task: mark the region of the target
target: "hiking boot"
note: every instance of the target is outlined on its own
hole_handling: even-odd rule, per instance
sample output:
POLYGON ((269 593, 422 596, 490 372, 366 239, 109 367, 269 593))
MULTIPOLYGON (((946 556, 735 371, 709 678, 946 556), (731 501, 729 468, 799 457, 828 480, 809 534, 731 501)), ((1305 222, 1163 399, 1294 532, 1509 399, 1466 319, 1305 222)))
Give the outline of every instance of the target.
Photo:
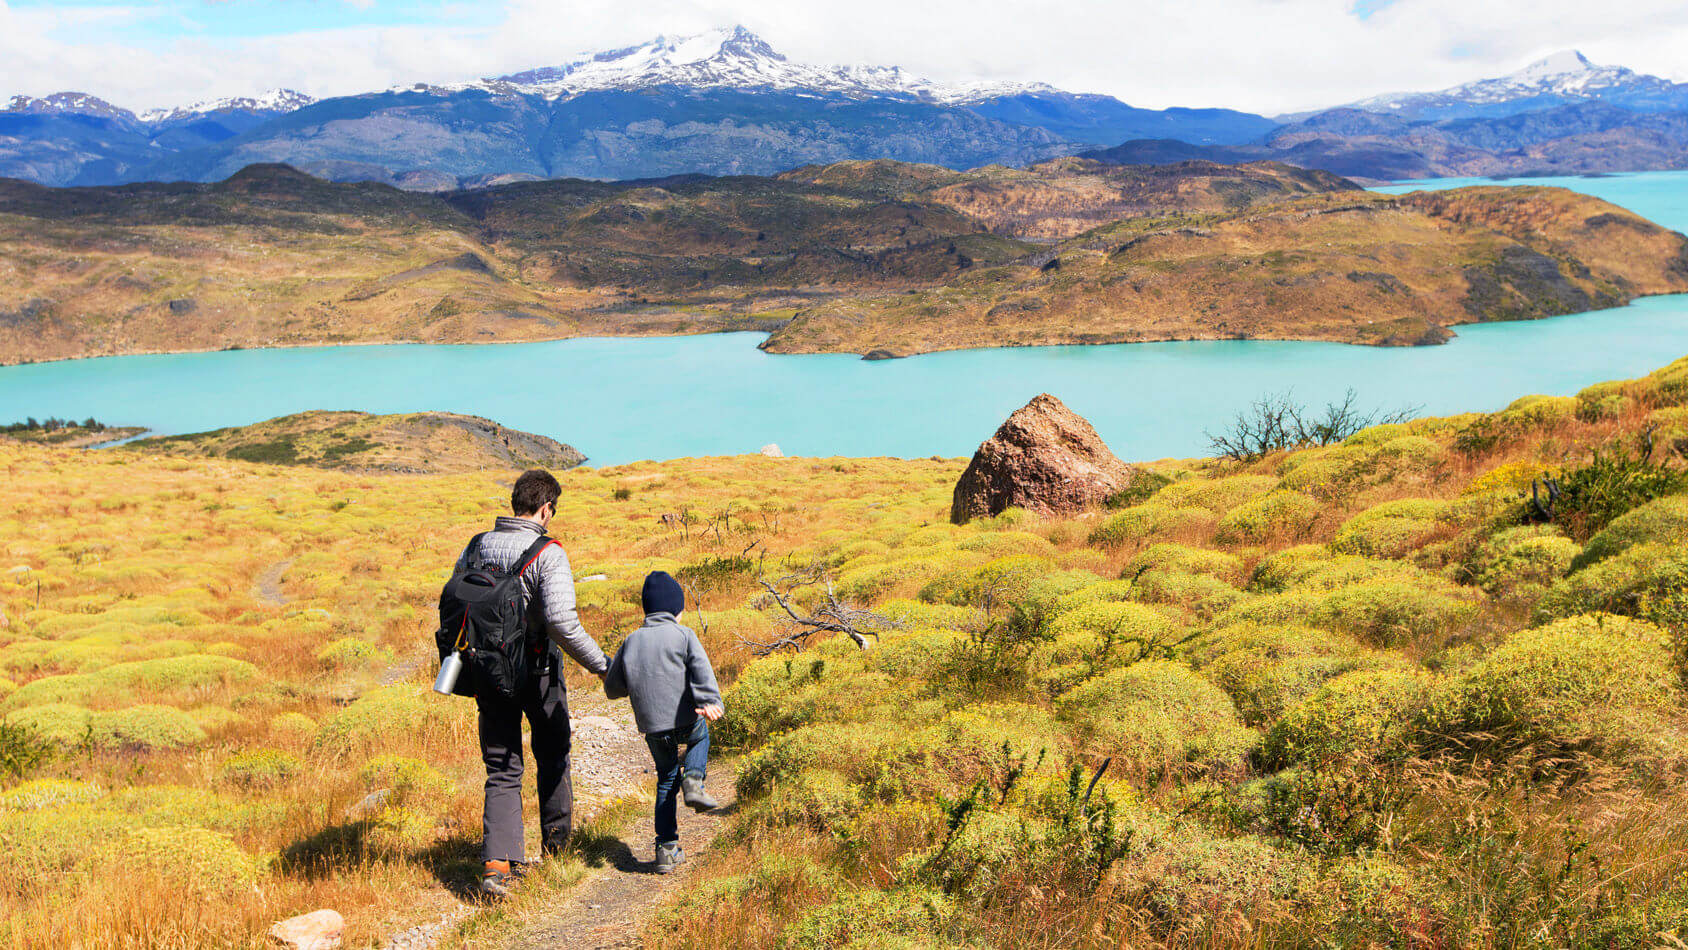
POLYGON ((679 865, 685 861, 685 855, 678 841, 666 842, 658 841, 655 848, 655 873, 666 874, 673 872, 679 865))
POLYGON ((681 779, 681 788, 684 801, 687 806, 697 811, 708 811, 718 808, 720 803, 706 792, 703 778, 688 774, 681 779))
POLYGON ((559 856, 566 850, 570 837, 569 831, 563 830, 558 830, 543 835, 542 846, 542 854, 547 858, 559 856))
POLYGON ((479 884, 480 892, 490 897, 503 898, 510 896, 517 882, 517 876, 509 861, 486 861, 483 866, 483 870, 479 884))

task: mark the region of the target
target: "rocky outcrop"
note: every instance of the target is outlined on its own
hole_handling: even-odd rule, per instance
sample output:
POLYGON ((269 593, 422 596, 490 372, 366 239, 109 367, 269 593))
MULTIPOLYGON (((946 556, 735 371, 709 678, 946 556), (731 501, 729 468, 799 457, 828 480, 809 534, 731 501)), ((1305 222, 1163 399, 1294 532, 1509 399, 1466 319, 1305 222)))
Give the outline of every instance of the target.
POLYGON ((1042 393, 1011 415, 990 439, 982 443, 955 487, 951 516, 953 523, 964 523, 973 518, 993 516, 1012 506, 1047 514, 1068 514, 1098 505, 1130 484, 1137 471, 1116 457, 1089 423, 1054 396, 1042 393))

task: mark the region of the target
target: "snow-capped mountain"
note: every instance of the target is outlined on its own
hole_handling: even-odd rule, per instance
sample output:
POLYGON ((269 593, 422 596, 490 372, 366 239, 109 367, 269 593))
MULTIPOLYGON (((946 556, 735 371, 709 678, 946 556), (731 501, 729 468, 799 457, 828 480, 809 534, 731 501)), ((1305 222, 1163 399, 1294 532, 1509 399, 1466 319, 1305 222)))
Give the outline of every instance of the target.
POLYGON ((97 116, 102 118, 133 121, 137 118, 133 113, 95 96, 86 93, 67 91, 40 97, 18 95, 12 96, 4 112, 32 115, 72 114, 97 116))
POLYGON ((748 29, 738 26, 682 37, 661 36, 640 45, 609 51, 585 54, 562 65, 535 69, 470 83, 415 88, 454 91, 481 89, 497 93, 535 94, 554 99, 591 91, 635 89, 668 86, 708 89, 800 90, 857 97, 890 96, 913 98, 947 104, 963 103, 1004 96, 1059 92, 1046 84, 988 82, 940 83, 910 73, 896 66, 826 66, 793 62, 748 29))
POLYGON ((289 89, 276 88, 255 97, 231 97, 204 101, 192 105, 170 109, 152 109, 141 112, 137 117, 143 122, 150 124, 161 124, 192 120, 204 116, 230 112, 241 112, 270 115, 285 114, 318 101, 314 97, 289 89))
POLYGON ((1688 109, 1688 86, 1619 66, 1596 65, 1578 51, 1566 50, 1547 57, 1505 76, 1479 80, 1435 92, 1386 94, 1354 102, 1348 108, 1400 116, 1409 119, 1433 119, 1504 115, 1583 102, 1599 102, 1634 109, 1688 109))

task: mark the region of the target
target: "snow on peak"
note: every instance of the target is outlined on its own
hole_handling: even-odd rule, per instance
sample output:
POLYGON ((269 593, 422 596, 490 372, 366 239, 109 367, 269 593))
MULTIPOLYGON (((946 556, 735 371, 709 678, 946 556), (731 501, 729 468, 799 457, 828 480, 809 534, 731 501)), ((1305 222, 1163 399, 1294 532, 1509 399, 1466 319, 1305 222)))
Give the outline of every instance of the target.
POLYGON ((1508 78, 1516 81, 1529 82, 1578 73, 1596 68, 1581 52, 1573 50, 1564 50, 1539 60, 1512 74, 1508 78))
POLYGON ((1668 81, 1637 73, 1625 67, 1596 65, 1576 50, 1565 50, 1536 61, 1508 75, 1474 81, 1435 92, 1421 93, 1394 93, 1370 98, 1354 103, 1352 107, 1370 111, 1412 114, 1428 109, 1444 109, 1454 106, 1484 106, 1538 98, 1579 99, 1600 99, 1604 94, 1671 86, 1668 81))
POLYGON ((743 25, 686 36, 661 36, 637 46, 585 54, 562 65, 531 70, 445 89, 477 88, 497 92, 540 94, 553 99, 588 91, 673 85, 700 88, 798 89, 868 96, 892 94, 956 102, 1028 91, 1048 91, 1052 87, 1002 83, 939 84, 894 67, 856 66, 823 66, 792 62, 743 25))
POLYGON ((134 114, 88 93, 65 91, 42 97, 33 97, 25 95, 13 95, 5 110, 9 112, 35 114, 68 113, 99 116, 111 118, 134 119, 134 114))
POLYGON ((142 121, 152 123, 179 121, 222 112, 237 111, 280 114, 287 113, 311 104, 317 101, 314 97, 289 89, 270 89, 256 97, 231 97, 204 101, 183 107, 147 110, 139 115, 142 121))

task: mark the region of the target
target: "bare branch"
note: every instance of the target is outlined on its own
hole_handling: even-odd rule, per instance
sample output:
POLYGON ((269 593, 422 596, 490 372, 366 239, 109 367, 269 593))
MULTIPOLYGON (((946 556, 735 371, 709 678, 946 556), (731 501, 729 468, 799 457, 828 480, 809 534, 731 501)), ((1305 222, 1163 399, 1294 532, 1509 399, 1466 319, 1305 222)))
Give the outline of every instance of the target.
POLYGON ((757 656, 767 655, 782 650, 802 650, 810 637, 821 632, 848 635, 862 650, 870 647, 869 638, 877 640, 881 631, 906 628, 906 624, 870 610, 850 604, 838 598, 831 582, 818 567, 770 581, 764 578, 758 582, 786 615, 781 636, 766 642, 740 637, 757 656), (796 587, 816 583, 825 583, 825 593, 821 604, 812 614, 801 613, 792 603, 792 592, 796 587))

